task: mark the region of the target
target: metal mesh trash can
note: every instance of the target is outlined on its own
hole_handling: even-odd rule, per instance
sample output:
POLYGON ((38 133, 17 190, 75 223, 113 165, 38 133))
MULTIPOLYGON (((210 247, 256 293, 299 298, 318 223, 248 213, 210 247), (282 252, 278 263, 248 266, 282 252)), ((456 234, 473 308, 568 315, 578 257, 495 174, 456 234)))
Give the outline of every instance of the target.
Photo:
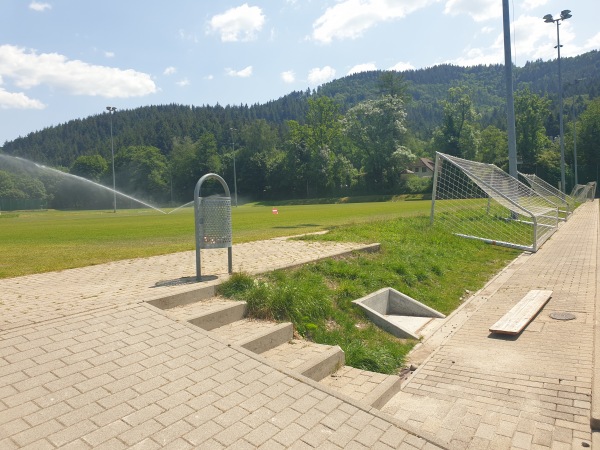
POLYGON ((210 249, 231 247, 232 243, 231 204, 231 197, 207 197, 205 198, 199 197, 199 206, 196 211, 196 220, 199 225, 200 238, 199 243, 201 249, 210 249))
POLYGON ((207 174, 200 178, 196 185, 194 195, 195 228, 196 232, 196 264, 197 280, 201 282, 201 255, 200 250, 205 249, 228 248, 228 272, 232 274, 232 233, 231 210, 231 200, 229 188, 223 178, 218 175, 212 174, 207 174), (215 179, 220 182, 223 187, 225 192, 225 196, 213 196, 204 198, 200 196, 201 186, 207 179, 215 179))

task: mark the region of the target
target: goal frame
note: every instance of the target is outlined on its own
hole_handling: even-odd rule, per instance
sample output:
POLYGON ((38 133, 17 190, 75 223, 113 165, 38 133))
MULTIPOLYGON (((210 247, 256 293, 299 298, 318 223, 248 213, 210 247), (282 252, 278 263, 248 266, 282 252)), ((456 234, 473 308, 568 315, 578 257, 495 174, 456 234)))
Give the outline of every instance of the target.
POLYGON ((532 252, 536 252, 540 247, 558 228, 558 207, 526 185, 494 165, 471 161, 442 153, 436 152, 430 219, 432 226, 437 212, 440 217, 437 222, 449 224, 453 234, 466 238, 480 240, 488 243, 532 252), (455 182, 463 185, 460 189, 454 186, 455 182))

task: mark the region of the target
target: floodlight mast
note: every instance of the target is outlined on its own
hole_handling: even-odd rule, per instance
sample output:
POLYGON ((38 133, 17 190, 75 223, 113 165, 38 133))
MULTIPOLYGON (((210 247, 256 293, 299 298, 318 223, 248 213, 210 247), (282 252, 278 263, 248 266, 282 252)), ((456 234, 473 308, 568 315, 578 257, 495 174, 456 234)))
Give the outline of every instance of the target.
POLYGON ((548 14, 543 17, 545 23, 556 23, 557 35, 557 44, 556 46, 558 54, 558 78, 559 100, 559 122, 560 144, 560 154, 561 176, 561 192, 566 193, 565 178, 565 159, 564 138, 563 115, 563 98, 562 87, 561 64, 561 57, 560 48, 562 47, 560 43, 560 35, 559 30, 560 22, 572 17, 571 10, 563 10, 558 18, 555 19, 551 14, 548 14))
POLYGON ((116 193, 115 176, 114 153, 113 131, 112 116, 117 108, 113 106, 107 106, 106 109, 109 113, 110 119, 110 125, 111 147, 112 167, 113 189, 113 212, 116 213, 116 193))
POLYGON ((514 108, 513 78, 512 71, 511 42, 509 20, 509 11, 508 0, 503 0, 503 21, 504 41, 505 63, 505 79, 506 89, 507 111, 508 148, 509 175, 518 180, 516 140, 516 128, 514 108))

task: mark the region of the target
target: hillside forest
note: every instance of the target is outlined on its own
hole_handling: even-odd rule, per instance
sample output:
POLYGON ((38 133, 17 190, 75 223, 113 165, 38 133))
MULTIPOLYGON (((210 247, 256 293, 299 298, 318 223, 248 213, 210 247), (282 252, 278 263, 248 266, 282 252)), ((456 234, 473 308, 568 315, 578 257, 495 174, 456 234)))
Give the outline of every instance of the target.
MULTIPOLYGON (((156 205, 180 205, 193 199, 194 185, 202 175, 212 172, 223 176, 232 191, 235 185, 241 201, 250 201, 428 192, 432 182, 410 174, 410 169, 419 157, 435 158, 435 151, 493 164, 507 170, 508 159, 506 121, 504 67, 500 65, 465 67, 442 65, 431 68, 401 72, 379 71, 357 73, 302 92, 295 92, 264 104, 231 106, 157 105, 103 113, 34 132, 4 144, 0 151, 0 209, 43 207, 60 209, 112 207, 112 194, 89 183, 81 183, 77 176, 108 187, 113 187, 112 154, 114 150, 115 189, 156 205)), ((559 103, 556 61, 534 61, 514 70, 514 92, 519 172, 536 174, 557 187, 560 178, 559 103)), ((567 192, 574 186, 574 154, 577 153, 578 183, 598 180, 600 129, 600 52, 594 51, 576 57, 562 59, 563 103, 567 192)), ((119 199, 120 207, 130 207, 124 199, 119 199)))

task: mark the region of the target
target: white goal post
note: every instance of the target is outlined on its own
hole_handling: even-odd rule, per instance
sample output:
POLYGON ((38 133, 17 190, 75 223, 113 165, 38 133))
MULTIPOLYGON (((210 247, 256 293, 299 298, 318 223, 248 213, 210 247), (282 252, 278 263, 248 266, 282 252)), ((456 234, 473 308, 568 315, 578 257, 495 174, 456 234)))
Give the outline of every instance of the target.
POLYGON ((579 184, 575 185, 571 193, 571 197, 578 203, 582 203, 586 201, 593 201, 595 197, 596 186, 596 182, 589 182, 585 185, 579 184))
POLYGON ((559 220, 566 221, 573 212, 576 206, 576 202, 574 198, 564 193, 541 178, 533 174, 525 174, 518 171, 518 177, 522 180, 536 192, 558 206, 559 216, 559 220))
POLYGON ((430 223, 440 224, 456 235, 468 238, 482 240, 489 243, 534 252, 555 232, 558 226, 558 207, 553 203, 494 165, 471 161, 441 153, 436 153, 430 223))

